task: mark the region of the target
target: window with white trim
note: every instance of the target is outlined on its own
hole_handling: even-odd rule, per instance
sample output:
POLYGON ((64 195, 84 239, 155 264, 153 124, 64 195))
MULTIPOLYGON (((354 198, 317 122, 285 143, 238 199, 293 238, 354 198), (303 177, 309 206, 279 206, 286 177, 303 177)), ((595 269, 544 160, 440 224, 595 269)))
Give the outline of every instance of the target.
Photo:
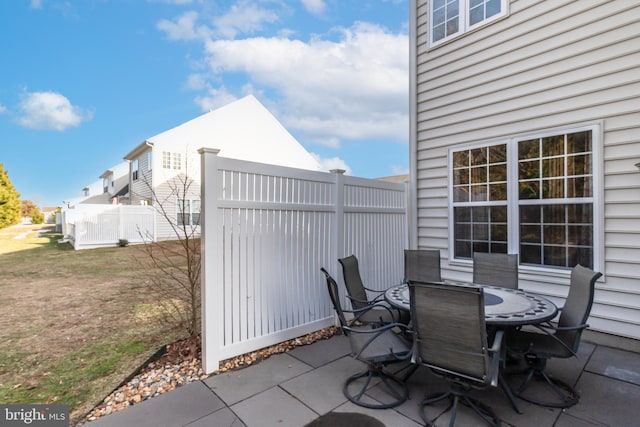
POLYGON ((432 0, 430 10, 430 41, 432 46, 436 45, 463 34, 466 32, 495 20, 507 14, 508 4, 508 0, 432 0))
POLYGON ((132 176, 132 180, 134 181, 138 180, 138 177, 139 163, 137 159, 134 159, 131 164, 132 176))
POLYGON ((173 169, 178 170, 182 169, 181 168, 181 154, 179 153, 173 153, 173 169))
POLYGON ((150 171, 152 170, 153 163, 152 162, 153 158, 152 155, 152 151, 148 151, 150 152, 147 152, 147 170, 150 171))
POLYGON ((597 264, 596 255, 597 237, 593 227, 597 222, 594 196, 596 184, 594 170, 594 158, 598 126, 594 126, 560 133, 544 134, 535 137, 517 138, 508 141, 451 150, 452 241, 454 259, 471 259, 474 252, 518 253, 521 265, 570 268, 578 264, 591 268, 597 264))
POLYGON ((177 225, 181 226, 184 225, 198 226, 200 218, 200 200, 194 199, 193 200, 187 199, 178 199, 177 208, 177 225))
POLYGON ((171 153, 169 152, 164 151, 162 154, 163 158, 162 156, 163 162, 162 160, 163 169, 170 169, 171 167, 171 153))

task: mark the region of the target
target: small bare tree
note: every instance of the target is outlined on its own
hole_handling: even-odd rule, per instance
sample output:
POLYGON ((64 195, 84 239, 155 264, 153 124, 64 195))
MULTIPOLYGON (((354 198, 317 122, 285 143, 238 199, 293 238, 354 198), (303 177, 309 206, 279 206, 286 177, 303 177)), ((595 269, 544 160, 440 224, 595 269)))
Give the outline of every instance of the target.
POLYGON ((171 230, 171 238, 154 243, 148 236, 143 236, 145 243, 142 247, 147 261, 152 268, 148 278, 149 290, 158 297, 158 303, 161 307, 164 320, 187 333, 192 354, 196 352, 200 328, 200 268, 201 262, 199 229, 200 217, 200 197, 199 186, 188 172, 188 157, 185 155, 185 173, 178 173, 162 184, 162 190, 153 187, 149 176, 140 177, 152 198, 152 203, 161 221, 165 222, 171 230))

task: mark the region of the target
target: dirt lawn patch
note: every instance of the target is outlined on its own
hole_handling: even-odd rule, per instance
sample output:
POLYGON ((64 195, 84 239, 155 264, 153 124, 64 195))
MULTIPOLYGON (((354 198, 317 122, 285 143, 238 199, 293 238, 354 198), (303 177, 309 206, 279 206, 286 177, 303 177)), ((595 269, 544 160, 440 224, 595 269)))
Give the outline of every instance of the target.
POLYGON ((64 403, 70 405, 72 426, 155 350, 182 337, 182 332, 172 330, 158 319, 157 301, 145 290, 148 269, 144 252, 136 246, 74 251, 68 243, 57 243, 62 236, 47 226, 15 226, 0 230, 0 363, 0 403, 64 403))

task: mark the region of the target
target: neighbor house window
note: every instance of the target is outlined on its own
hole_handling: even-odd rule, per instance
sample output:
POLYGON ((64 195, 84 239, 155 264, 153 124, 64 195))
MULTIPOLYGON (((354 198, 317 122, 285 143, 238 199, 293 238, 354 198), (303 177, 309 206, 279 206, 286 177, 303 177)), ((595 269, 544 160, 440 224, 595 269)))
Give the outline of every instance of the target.
POLYGON ((173 153, 173 169, 180 170, 181 168, 181 154, 179 153, 173 153))
POLYGON ((147 170, 150 171, 152 170, 152 165, 153 167, 152 160, 153 160, 152 153, 150 150, 148 153, 147 151, 147 170))
POLYGON ((179 226, 184 225, 190 225, 195 226, 199 225, 200 217, 200 200, 178 199, 177 212, 177 223, 179 226))
POLYGON ((431 45, 435 45, 465 33, 470 30, 488 23, 507 14, 508 0, 432 0, 430 10, 431 34, 431 45))
POLYGON ((132 176, 132 180, 135 181, 138 179, 138 175, 139 163, 137 159, 135 160, 133 160, 131 164, 132 176))
POLYGON ((517 138, 501 143, 451 150, 451 185, 454 258, 471 259, 474 252, 519 253, 520 264, 527 265, 570 268, 578 264, 592 268, 595 264, 596 234, 593 227, 596 222, 595 204, 594 141, 597 135, 596 126, 563 133, 546 134, 533 137, 517 138))
POLYGON ((166 151, 162 153, 163 157, 163 168, 166 169, 170 169, 171 167, 171 153, 166 151))

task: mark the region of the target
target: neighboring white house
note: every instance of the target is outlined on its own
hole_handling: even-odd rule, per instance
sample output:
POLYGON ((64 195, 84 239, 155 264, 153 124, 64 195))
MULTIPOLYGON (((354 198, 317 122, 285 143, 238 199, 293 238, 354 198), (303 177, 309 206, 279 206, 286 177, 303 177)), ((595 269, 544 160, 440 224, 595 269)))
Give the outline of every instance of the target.
POLYGON ((471 279, 473 251, 519 253, 521 287, 550 297, 561 306, 568 292, 570 268, 579 262, 605 274, 597 283, 594 303, 589 321, 592 330, 640 339, 640 172, 637 166, 640 156, 640 1, 496 0, 478 2, 411 0, 411 187, 416 197, 412 223, 413 247, 441 249, 443 278, 465 280, 471 279))
POLYGON ((82 188, 82 195, 68 199, 63 202, 67 207, 73 206, 80 203, 85 204, 117 204, 128 203, 129 166, 129 162, 124 161, 108 169, 99 176, 99 179, 82 188))
POLYGON ((219 156, 310 170, 320 170, 319 163, 302 146, 254 96, 250 95, 145 140, 124 157, 130 164, 129 176, 130 204, 151 204, 165 212, 157 217, 156 235, 160 239, 169 239, 176 236, 170 222, 178 224, 184 221, 189 225, 197 227, 200 213, 200 162, 197 150, 204 147, 220 149, 219 156))

